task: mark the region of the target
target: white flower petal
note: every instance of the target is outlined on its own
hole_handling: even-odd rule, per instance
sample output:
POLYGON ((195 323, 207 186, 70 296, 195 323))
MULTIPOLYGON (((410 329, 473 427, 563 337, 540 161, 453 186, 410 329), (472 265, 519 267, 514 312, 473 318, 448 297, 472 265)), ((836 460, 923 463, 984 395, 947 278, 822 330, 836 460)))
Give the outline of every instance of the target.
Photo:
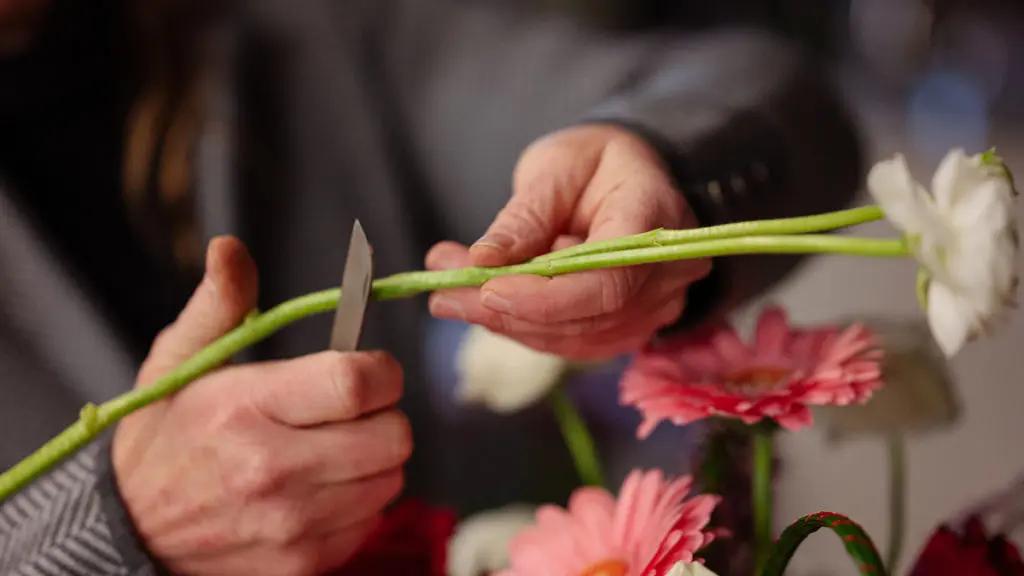
POLYGON ((555 355, 538 352, 504 336, 498 335, 478 326, 473 326, 469 330, 459 350, 457 360, 459 375, 457 394, 459 400, 468 403, 480 403, 497 412, 506 413, 523 409, 544 397, 561 379, 569 365, 566 360, 555 355))
POLYGON ((952 355, 970 338, 989 326, 1012 301, 1017 278, 1017 250, 1014 193, 1008 170, 992 155, 967 156, 957 148, 946 155, 932 178, 933 200, 913 180, 901 155, 877 164, 868 176, 869 188, 891 221, 914 240, 914 254, 932 279, 929 291, 928 314, 930 328, 945 354, 952 355))
POLYGON ((476 576, 501 570, 509 565, 508 544, 520 531, 534 523, 534 508, 527 505, 511 505, 502 508, 477 514, 468 518, 459 524, 448 545, 447 571, 449 576, 476 576))
POLYGON ((869 191, 879 204, 891 222, 906 233, 914 235, 924 233, 933 227, 930 221, 934 211, 931 201, 924 190, 913 178, 902 155, 897 155, 891 159, 879 162, 869 172, 867 182, 869 191))
POLYGON ((666 576, 717 576, 714 572, 707 568, 702 564, 698 562, 677 562, 666 574, 666 576))
POLYGON ((959 198, 970 191, 984 176, 978 173, 978 168, 960 148, 949 151, 940 163, 932 178, 932 192, 936 204, 940 211, 947 212, 955 205, 959 198))
POLYGON ((948 286, 938 281, 933 281, 929 287, 928 300, 928 316, 929 326, 940 348, 947 357, 955 355, 966 342, 971 334, 975 322, 973 313, 948 286))
POLYGON ((978 183, 970 192, 963 194, 949 215, 953 225, 962 233, 980 233, 992 235, 993 231, 1000 230, 1010 225, 1014 218, 1012 189, 1004 179, 989 179, 978 183))

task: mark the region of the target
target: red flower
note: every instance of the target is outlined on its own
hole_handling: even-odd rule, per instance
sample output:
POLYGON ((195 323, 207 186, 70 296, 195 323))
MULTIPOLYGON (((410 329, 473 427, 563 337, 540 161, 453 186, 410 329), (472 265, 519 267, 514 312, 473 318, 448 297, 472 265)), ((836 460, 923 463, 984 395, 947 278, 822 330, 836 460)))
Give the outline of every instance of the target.
POLYGON ((386 514, 380 526, 345 567, 335 572, 335 576, 391 576, 395 575, 422 576, 445 576, 448 542, 455 529, 456 515, 450 510, 431 507, 417 500, 409 500, 398 505, 386 514))
POLYGON ((966 522, 962 533, 958 533, 945 525, 938 528, 926 545, 909 576, 1024 576, 1024 563, 1017 548, 1002 536, 989 537, 981 520, 973 516, 966 522))
POLYGON ((663 419, 681 425, 714 415, 737 418, 750 425, 768 417, 789 430, 811 425, 810 405, 840 405, 865 402, 882 383, 879 362, 881 355, 870 332, 858 324, 841 331, 829 327, 805 330, 791 328, 782 309, 771 308, 762 312, 752 342, 746 344, 731 326, 725 326, 683 335, 653 344, 637 355, 620 383, 621 403, 637 407, 645 417, 637 435, 645 438, 663 419))

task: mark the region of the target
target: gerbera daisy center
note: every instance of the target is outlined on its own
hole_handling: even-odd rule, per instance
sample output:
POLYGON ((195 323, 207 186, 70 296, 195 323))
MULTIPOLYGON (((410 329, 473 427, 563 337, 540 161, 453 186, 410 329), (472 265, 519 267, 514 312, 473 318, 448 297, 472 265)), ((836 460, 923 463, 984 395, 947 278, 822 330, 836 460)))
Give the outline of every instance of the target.
POLYGON ((752 366, 733 371, 726 374, 724 386, 730 392, 748 395, 757 395, 774 389, 784 382, 792 374, 789 369, 776 366, 752 366))
POLYGON ((615 559, 603 561, 591 566, 582 572, 579 576, 626 576, 628 573, 628 566, 625 562, 615 559))

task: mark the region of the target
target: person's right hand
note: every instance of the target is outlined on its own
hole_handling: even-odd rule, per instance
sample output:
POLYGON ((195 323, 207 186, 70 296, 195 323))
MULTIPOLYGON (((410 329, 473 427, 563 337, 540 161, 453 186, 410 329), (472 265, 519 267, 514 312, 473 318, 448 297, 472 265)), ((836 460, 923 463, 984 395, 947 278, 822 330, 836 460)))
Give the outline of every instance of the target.
MULTIPOLYGON (((373 528, 382 509, 397 495, 403 485, 402 465, 412 450, 409 422, 394 407, 402 392, 402 368, 388 355, 377 352, 338 353, 324 352, 292 360, 225 367, 201 378, 172 397, 132 414, 117 427, 113 445, 113 464, 119 487, 131 517, 148 550, 174 573, 255 576, 261 574, 287 575, 319 573, 344 564, 373 528)), ((147 385, 240 322, 256 303, 256 269, 243 245, 233 238, 219 238, 209 245, 204 279, 177 320, 158 336, 138 376, 138 387, 147 385)))

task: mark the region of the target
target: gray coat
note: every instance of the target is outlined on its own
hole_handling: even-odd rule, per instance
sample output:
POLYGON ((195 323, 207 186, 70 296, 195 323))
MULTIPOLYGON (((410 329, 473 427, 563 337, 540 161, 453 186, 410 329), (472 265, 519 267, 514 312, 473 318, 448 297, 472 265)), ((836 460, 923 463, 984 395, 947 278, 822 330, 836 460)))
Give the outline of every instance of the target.
MULTIPOLYGON (((352 0, 345 2, 260 0, 246 4, 223 31, 231 67, 215 72, 215 105, 203 137, 196 189, 205 236, 233 232, 249 244, 259 265, 263 306, 337 283, 351 221, 358 216, 373 241, 379 275, 417 268, 429 243, 444 238, 472 242, 508 197, 510 174, 520 151, 536 137, 583 120, 614 122, 643 134, 662 151, 703 223, 810 213, 837 208, 853 195, 859 169, 856 141, 844 113, 809 62, 785 42, 753 31, 724 31, 684 36, 600 33, 568 22, 468 3, 352 0)), ((105 400, 131 386, 135 367, 125 345, 41 236, 0 189, 0 437, 0 465, 8 466, 74 419, 82 402, 105 400)), ((543 480, 572 477, 564 455, 550 449, 556 431, 544 414, 528 412, 505 420, 439 417, 428 385, 422 380, 424 301, 410 300, 372 306, 364 345, 393 351, 408 369, 406 408, 414 424, 417 449, 410 467, 410 492, 471 511, 517 498, 560 500, 565 492, 543 480)), ((0 507, 0 573, 147 573, 154 568, 131 533, 102 442, 0 507)), ((791 258, 740 258, 717 264, 715 274, 689 295, 693 314, 723 310, 780 278, 794 263, 791 258)), ((329 319, 319 318, 294 325, 257 348, 256 357, 293 356, 324 348, 329 319)))

